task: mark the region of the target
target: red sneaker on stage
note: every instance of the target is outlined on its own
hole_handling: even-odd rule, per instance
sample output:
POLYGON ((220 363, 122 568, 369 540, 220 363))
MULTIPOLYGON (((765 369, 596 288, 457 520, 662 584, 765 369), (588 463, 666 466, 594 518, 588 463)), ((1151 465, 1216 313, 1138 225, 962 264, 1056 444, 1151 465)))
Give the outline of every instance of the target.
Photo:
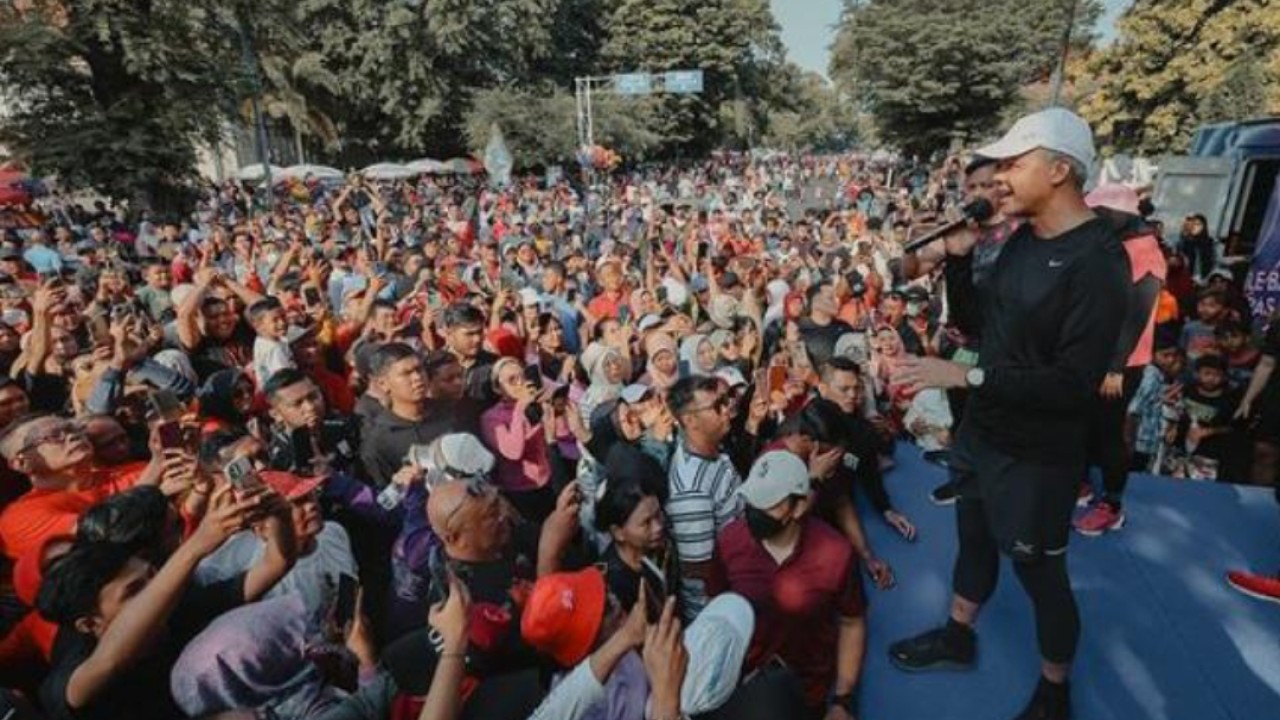
POLYGON ((1227 574, 1227 582, 1234 588, 1244 594, 1260 600, 1276 603, 1280 603, 1280 576, 1265 576, 1239 571, 1232 571, 1227 574))

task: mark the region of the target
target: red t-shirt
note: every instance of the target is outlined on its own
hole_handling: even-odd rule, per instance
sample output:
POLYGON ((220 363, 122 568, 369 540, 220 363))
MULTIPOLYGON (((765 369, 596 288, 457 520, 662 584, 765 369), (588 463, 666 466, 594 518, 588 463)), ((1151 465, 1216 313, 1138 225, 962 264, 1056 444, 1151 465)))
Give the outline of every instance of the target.
POLYGON ((806 516, 799 543, 791 555, 780 565, 750 533, 745 518, 732 521, 719 535, 707 583, 709 597, 731 590, 749 600, 756 614, 755 628, 745 665, 752 670, 776 656, 800 677, 809 706, 820 707, 836 677, 838 617, 863 617, 865 608, 854 550, 846 538, 821 520, 806 516))
POLYGON ((0 513, 0 551, 12 559, 39 548, 49 536, 74 534, 77 518, 90 507, 105 498, 133 487, 147 465, 139 462, 95 471, 99 478, 90 487, 74 491, 34 489, 16 500, 0 513))

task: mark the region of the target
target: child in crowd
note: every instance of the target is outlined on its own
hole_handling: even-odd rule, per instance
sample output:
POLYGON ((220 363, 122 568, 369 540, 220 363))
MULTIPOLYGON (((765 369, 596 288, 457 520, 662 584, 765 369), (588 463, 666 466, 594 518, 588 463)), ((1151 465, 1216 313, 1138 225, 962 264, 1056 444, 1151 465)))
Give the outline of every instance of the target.
POLYGON ((1227 321, 1216 329, 1216 339, 1226 364, 1228 382, 1231 389, 1243 391, 1248 387, 1255 369, 1261 358, 1261 351, 1252 344, 1248 328, 1240 322, 1227 321))
POLYGON ((1194 362, 1206 354, 1218 352, 1216 329, 1227 320, 1227 305, 1225 296, 1219 291, 1209 290, 1200 294, 1196 308, 1196 319, 1187 323, 1182 330, 1181 345, 1189 361, 1194 362))
POLYGON ((1140 384, 1128 408, 1129 421, 1127 433, 1133 440, 1131 469, 1139 472, 1158 471, 1161 459, 1173 443, 1176 426, 1172 421, 1181 416, 1181 375, 1185 367, 1185 359, 1177 342, 1177 330, 1169 325, 1160 325, 1156 329, 1152 364, 1146 367, 1140 384))
POLYGON ((268 297, 256 302, 248 308, 247 314, 249 322, 256 334, 253 347, 253 359, 252 366, 258 386, 262 387, 272 375, 282 369, 295 367, 295 362, 289 346, 284 339, 287 329, 284 309, 279 300, 273 297, 268 297))
POLYGON ((1187 476, 1199 479, 1241 479, 1238 464, 1230 455, 1239 438, 1233 427, 1233 418, 1240 401, 1240 392, 1228 387, 1226 362, 1218 355, 1205 355, 1195 362, 1194 384, 1184 392, 1184 411, 1180 431, 1188 459, 1187 476))

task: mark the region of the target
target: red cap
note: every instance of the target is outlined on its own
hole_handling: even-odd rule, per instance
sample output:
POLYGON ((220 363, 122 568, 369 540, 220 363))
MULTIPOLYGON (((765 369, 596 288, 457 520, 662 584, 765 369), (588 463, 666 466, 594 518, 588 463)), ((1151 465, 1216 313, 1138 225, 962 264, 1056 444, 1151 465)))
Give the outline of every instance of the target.
POLYGON ((259 475, 265 484, 288 500, 294 500, 308 495, 321 485, 323 477, 304 478, 293 473, 284 471, 261 471, 259 475))
POLYGON ((563 667, 573 667, 590 653, 604 618, 605 608, 605 581, 601 572, 593 567, 573 573, 557 573, 542 577, 536 583, 523 612, 521 627, 523 636, 530 645, 551 657, 563 667))

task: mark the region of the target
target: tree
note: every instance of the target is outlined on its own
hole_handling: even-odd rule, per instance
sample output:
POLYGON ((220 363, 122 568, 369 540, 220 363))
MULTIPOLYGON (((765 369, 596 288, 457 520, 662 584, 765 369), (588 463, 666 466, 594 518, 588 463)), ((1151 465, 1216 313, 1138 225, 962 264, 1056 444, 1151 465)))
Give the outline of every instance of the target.
POLYGON ((788 65, 786 81, 789 92, 786 100, 771 107, 768 112, 764 142, 768 147, 793 151, 804 150, 845 150, 860 138, 859 113, 849 98, 838 91, 827 80, 817 73, 802 71, 793 65, 788 65))
MULTIPOLYGON (((1063 30, 1071 7, 1065 0, 875 0, 862 4, 848 1, 834 43, 830 73, 837 85, 869 109, 883 138, 911 152, 927 154, 947 147, 954 140, 971 140, 997 130, 1003 110, 1018 99, 1023 85, 1048 78, 1059 61, 1063 30)), ((1077 0, 1073 47, 1088 48, 1100 7, 1096 0, 1077 0)))
MULTIPOLYGON (((478 154, 488 141, 490 124, 497 122, 500 126, 517 168, 524 168, 574 162, 576 153, 576 106, 573 96, 552 86, 545 86, 534 89, 493 88, 476 92, 464 123, 469 147, 478 154)), ((653 98, 637 98, 602 95, 593 99, 596 141, 630 159, 644 159, 661 144, 663 137, 653 130, 657 104, 653 98)))
POLYGON ((703 69, 705 90, 701 95, 665 96, 658 99, 656 130, 666 139, 667 153, 699 155, 733 137, 733 129, 722 126, 721 104, 733 101, 745 103, 754 117, 767 109, 772 77, 782 65, 784 55, 777 25, 765 0, 620 0, 605 27, 609 36, 602 49, 604 72, 657 72, 680 69, 703 69))
POLYGON ((56 173, 70 185, 95 187, 112 196, 159 208, 180 208, 188 194, 197 144, 219 136, 226 110, 234 107, 235 89, 218 62, 227 56, 223 39, 209 36, 202 26, 209 18, 205 8, 172 0, 87 0, 75 3, 37 2, 0 8, 0 76, 4 85, 0 94, 13 100, 0 128, 0 138, 18 154, 28 158, 37 173, 56 173))
POLYGON ((1142 154, 1159 154, 1184 151, 1196 127, 1207 120, 1244 118, 1256 113, 1280 111, 1280 83, 1276 82, 1280 64, 1280 6, 1269 0, 1138 0, 1118 22, 1119 40, 1095 56, 1089 66, 1100 87, 1081 104, 1081 110, 1101 138, 1118 150, 1142 154))
POLYGON ((558 0, 302 0, 298 4, 299 22, 315 31, 316 45, 337 80, 342 105, 334 115, 345 138, 377 153, 416 154, 431 150, 441 154, 462 150, 462 115, 475 91, 505 83, 536 81, 540 64, 550 58, 554 50, 552 36, 558 0))

